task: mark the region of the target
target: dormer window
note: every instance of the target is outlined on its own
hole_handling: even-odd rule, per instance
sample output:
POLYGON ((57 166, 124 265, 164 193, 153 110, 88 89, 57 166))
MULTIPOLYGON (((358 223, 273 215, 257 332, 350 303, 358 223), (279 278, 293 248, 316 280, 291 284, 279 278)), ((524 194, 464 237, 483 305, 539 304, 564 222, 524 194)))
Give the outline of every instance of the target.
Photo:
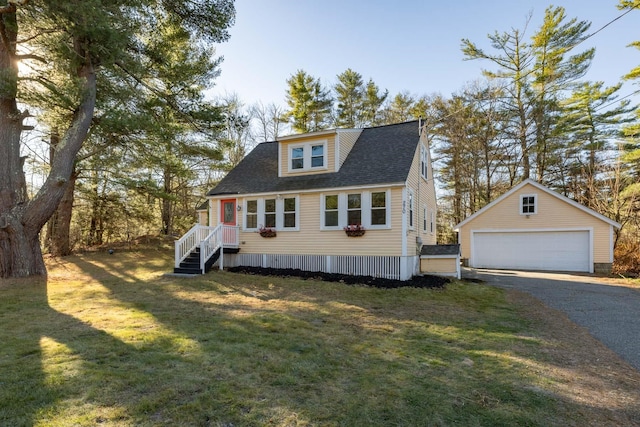
POLYGON ((303 169, 304 167, 304 148, 302 147, 298 147, 296 148, 292 148, 291 153, 291 169, 303 169))
POLYGON ((537 199, 536 195, 520 195, 520 215, 529 215, 537 213, 537 199))
POLYGON ((311 148, 311 167, 324 167, 324 145, 312 145, 311 148))
POLYGON ((307 171, 319 169, 326 169, 327 165, 327 155, 326 142, 319 143, 311 143, 290 145, 289 150, 289 172, 307 171))

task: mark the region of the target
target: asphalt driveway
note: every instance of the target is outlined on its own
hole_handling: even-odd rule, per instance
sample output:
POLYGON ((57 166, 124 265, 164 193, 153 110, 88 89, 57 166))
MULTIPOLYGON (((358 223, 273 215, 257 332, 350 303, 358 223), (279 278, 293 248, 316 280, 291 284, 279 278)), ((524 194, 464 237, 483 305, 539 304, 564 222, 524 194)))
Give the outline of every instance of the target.
POLYGON ((480 279, 490 285, 527 292, 550 307, 565 312, 572 321, 588 329, 591 334, 640 371, 640 289, 636 289, 608 284, 603 280, 596 277, 567 274, 497 270, 473 269, 463 269, 463 278, 480 279))

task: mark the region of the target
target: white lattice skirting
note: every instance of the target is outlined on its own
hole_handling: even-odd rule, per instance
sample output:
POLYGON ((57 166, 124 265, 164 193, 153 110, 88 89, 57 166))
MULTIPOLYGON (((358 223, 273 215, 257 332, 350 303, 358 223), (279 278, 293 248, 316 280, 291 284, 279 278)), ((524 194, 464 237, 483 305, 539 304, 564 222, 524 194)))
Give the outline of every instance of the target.
POLYGON ((272 254, 255 254, 239 253, 225 255, 225 267, 235 267, 240 266, 287 269, 297 269, 305 271, 316 271, 337 274, 369 276, 400 280, 407 280, 417 273, 420 259, 416 256, 411 257, 391 256, 326 255, 302 255, 272 254))

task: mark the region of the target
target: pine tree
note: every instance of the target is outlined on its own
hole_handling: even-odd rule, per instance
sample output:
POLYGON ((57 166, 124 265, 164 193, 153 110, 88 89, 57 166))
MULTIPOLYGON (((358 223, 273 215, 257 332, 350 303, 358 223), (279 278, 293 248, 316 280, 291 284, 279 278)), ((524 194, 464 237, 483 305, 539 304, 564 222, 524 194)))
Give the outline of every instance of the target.
POLYGON ((414 97, 405 91, 397 94, 385 107, 382 113, 384 125, 385 124, 399 123, 408 121, 414 118, 412 114, 416 101, 414 97))
POLYGON ((483 72, 488 78, 500 81, 506 95, 503 108, 509 119, 505 126, 510 138, 519 149, 514 158, 520 179, 525 179, 534 176, 540 181, 551 181, 550 172, 558 165, 564 139, 558 132, 557 122, 561 114, 559 100, 572 90, 580 77, 587 71, 595 52, 591 49, 575 54, 570 54, 587 36, 590 23, 573 19, 567 20, 564 8, 551 6, 545 12, 545 17, 541 26, 534 34, 530 42, 526 42, 524 32, 516 29, 502 33, 497 32, 488 37, 497 54, 487 53, 467 39, 463 39, 463 49, 466 59, 485 59, 497 66, 497 70, 483 72))
POLYGON ((362 110, 362 126, 375 126, 382 123, 381 113, 382 107, 388 96, 388 89, 381 93, 379 88, 371 78, 366 85, 363 97, 362 110))
POLYGON ((162 58, 154 57, 155 49, 148 49, 160 19, 166 19, 196 40, 188 45, 187 56, 202 47, 226 40, 229 35, 227 30, 234 20, 233 2, 229 0, 200 0, 187 3, 175 0, 157 1, 153 0, 137 1, 115 0, 108 2, 3 2, 0 6, 0 15, 2 36, 0 40, 0 277, 14 277, 46 274, 39 241, 40 230, 55 211, 71 180, 77 155, 91 129, 102 87, 99 82, 108 75, 125 74, 129 84, 153 88, 157 81, 145 78, 150 70, 161 64, 162 58), (25 128, 24 121, 30 114, 18 107, 23 95, 29 92, 34 97, 52 100, 52 104, 66 109, 65 124, 60 127, 60 138, 47 179, 33 198, 28 197, 20 149, 20 139, 25 128), (25 61, 31 68, 31 74, 27 77, 19 75, 18 60, 25 61), (29 52, 23 53, 21 42, 27 40, 29 52))
POLYGON ((362 127, 364 123, 363 115, 364 109, 364 98, 365 88, 361 75, 350 68, 337 76, 338 82, 334 87, 336 94, 337 107, 336 112, 336 126, 350 128, 362 127))
POLYGON ((333 101, 328 90, 321 84, 320 79, 317 79, 308 74, 303 70, 299 70, 287 80, 288 89, 286 95, 287 103, 290 109, 285 113, 285 117, 289 120, 294 131, 301 133, 306 133, 326 129, 331 122, 331 110, 333 101))

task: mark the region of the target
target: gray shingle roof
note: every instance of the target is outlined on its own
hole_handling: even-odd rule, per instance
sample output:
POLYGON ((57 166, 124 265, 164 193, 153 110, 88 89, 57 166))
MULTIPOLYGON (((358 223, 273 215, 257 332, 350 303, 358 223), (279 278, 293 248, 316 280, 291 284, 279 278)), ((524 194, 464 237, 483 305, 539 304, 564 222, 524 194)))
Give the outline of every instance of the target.
POLYGON ((346 187, 366 185, 401 183, 406 181, 419 142, 418 121, 363 129, 359 137, 344 163, 338 172, 288 177, 278 177, 278 142, 261 143, 256 147, 207 194, 210 196, 230 194, 270 193, 316 189, 346 187))
POLYGON ((447 245, 423 245, 421 251, 420 255, 432 256, 445 255, 450 255, 455 256, 460 253, 460 244, 449 244, 447 245))

